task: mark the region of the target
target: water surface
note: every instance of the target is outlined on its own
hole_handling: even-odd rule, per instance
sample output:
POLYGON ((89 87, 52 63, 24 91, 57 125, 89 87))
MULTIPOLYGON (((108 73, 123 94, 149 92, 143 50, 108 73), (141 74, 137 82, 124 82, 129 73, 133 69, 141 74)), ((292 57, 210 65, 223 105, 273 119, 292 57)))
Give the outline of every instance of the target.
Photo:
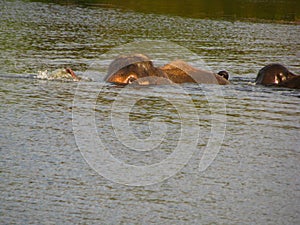
MULTIPOLYGON (((290 70, 299 73, 299 26, 292 24, 240 22, 220 19, 215 20, 142 13, 111 7, 88 7, 76 4, 66 5, 21 1, 1 2, 0 33, 0 89, 1 97, 0 101, 1 197, 0 221, 4 224, 54 223, 141 224, 299 224, 299 175, 300 95, 299 90, 255 86, 248 83, 254 81, 257 71, 269 62, 279 62, 287 65, 290 70), (151 136, 148 124, 154 117, 167 128, 166 137, 159 148, 149 152, 131 151, 115 137, 110 119, 112 107, 118 96, 130 101, 130 96, 120 95, 123 89, 102 83, 101 78, 105 76, 105 70, 98 72, 100 77, 95 81, 82 83, 39 80, 24 78, 41 70, 51 70, 70 65, 79 75, 87 75, 95 64, 107 64, 111 59, 105 59, 102 55, 113 48, 131 42, 144 39, 170 41, 190 50, 206 63, 207 67, 214 71, 225 69, 229 71, 233 85, 222 87, 215 98, 223 100, 209 102, 208 96, 215 93, 216 86, 187 84, 182 87, 192 99, 199 118, 197 125, 201 131, 197 147, 188 163, 175 175, 159 183, 147 186, 135 187, 115 183, 101 176, 89 166, 83 157, 75 140, 73 123, 74 99, 80 86, 80 107, 76 104, 78 112, 84 114, 93 95, 101 90, 95 101, 95 124, 100 138, 113 156, 124 162, 138 166, 156 163, 172 154, 180 136, 181 119, 189 120, 193 116, 188 110, 180 115, 172 104, 185 102, 185 96, 169 87, 130 88, 131 96, 145 96, 129 111, 130 127, 139 139, 151 136), (206 146, 212 134, 213 111, 219 116, 225 116, 225 135, 220 150, 212 164, 203 172, 198 172, 198 166, 206 146), (222 111, 225 103, 227 111, 222 111)), ((162 55, 153 50, 151 57, 158 62, 162 55)), ((126 108, 115 108, 114 114, 122 114, 126 108)), ((176 57, 176 48, 169 58, 176 57)), ((188 61, 196 60, 191 56, 188 61)), ((88 133, 90 127, 84 127, 88 133)))

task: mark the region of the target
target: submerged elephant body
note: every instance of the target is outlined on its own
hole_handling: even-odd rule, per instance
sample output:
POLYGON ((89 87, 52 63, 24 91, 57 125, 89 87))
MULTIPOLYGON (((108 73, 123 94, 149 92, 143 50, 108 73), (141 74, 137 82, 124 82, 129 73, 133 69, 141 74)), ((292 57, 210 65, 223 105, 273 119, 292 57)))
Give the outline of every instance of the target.
POLYGON ((283 82, 279 83, 279 86, 282 87, 292 88, 296 89, 300 89, 300 76, 295 75, 295 76, 283 82))
MULTIPOLYGON (((159 85, 177 83, 190 83, 213 84, 226 85, 231 83, 228 80, 228 73, 225 71, 221 71, 217 74, 212 72, 196 68, 183 61, 179 60, 173 61, 161 67, 155 67, 150 59, 146 56, 142 54, 134 54, 130 55, 122 55, 118 57, 110 64, 106 78, 105 76, 105 81, 117 84, 125 85, 133 83, 140 85, 159 85)), ((269 64, 259 71, 255 81, 256 84, 268 85, 291 88, 300 88, 300 77, 294 74, 281 64, 269 64)))
MULTIPOLYGON (((211 72, 195 68, 181 60, 174 61, 164 66, 159 68, 155 67, 150 59, 146 56, 142 54, 135 54, 131 55, 122 55, 118 57, 111 63, 109 67, 107 76, 105 77, 105 81, 113 83, 125 85, 134 82, 142 85, 157 84, 185 83, 194 83, 217 84, 229 84, 229 82, 223 75, 215 74, 211 72)), ((226 71, 222 71, 226 73, 226 71)))
POLYGON ((175 83, 195 83, 216 84, 221 84, 219 85, 229 84, 229 81, 227 80, 223 77, 221 75, 212 73, 212 72, 196 68, 193 67, 185 62, 180 60, 176 60, 176 61, 171 62, 160 68, 160 69, 166 73, 169 79, 175 83))
POLYGON ((150 77, 160 77, 167 78, 167 75, 162 71, 155 67, 152 62, 147 56, 140 54, 135 54, 131 55, 122 55, 118 57, 109 65, 108 72, 107 76, 105 77, 105 81, 118 84, 129 84, 141 78, 150 77))
POLYGON ((256 84, 269 85, 284 87, 293 88, 300 88, 300 76, 298 76, 289 71, 287 68, 280 64, 277 64, 273 63, 275 64, 270 64, 264 67, 259 71, 255 81, 256 84))

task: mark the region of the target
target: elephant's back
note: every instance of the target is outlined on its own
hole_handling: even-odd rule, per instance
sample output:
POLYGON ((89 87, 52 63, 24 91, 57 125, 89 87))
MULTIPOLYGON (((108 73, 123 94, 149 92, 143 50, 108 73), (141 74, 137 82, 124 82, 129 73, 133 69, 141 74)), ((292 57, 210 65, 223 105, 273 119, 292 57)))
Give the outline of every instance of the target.
POLYGON ((218 80, 216 78, 215 74, 209 71, 204 70, 196 68, 193 67, 185 62, 180 60, 175 60, 177 61, 173 61, 168 64, 167 64, 160 68, 168 75, 169 79, 176 83, 196 83, 215 84, 219 84, 218 80))

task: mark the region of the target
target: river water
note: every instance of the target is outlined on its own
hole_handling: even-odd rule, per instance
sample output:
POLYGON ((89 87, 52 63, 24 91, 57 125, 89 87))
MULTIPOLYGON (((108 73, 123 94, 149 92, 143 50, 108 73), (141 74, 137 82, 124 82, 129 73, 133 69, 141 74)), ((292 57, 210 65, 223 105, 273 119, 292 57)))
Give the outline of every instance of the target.
POLYGON ((201 19, 137 12, 104 5, 89 7, 81 5, 63 5, 23 1, 1 2, 0 35, 0 99, 1 201, 0 224, 208 224, 299 224, 300 181, 299 177, 300 165, 300 90, 256 86, 252 84, 259 69, 270 62, 280 62, 296 73, 300 73, 300 25, 271 22, 257 22, 217 19, 201 19), (133 49, 146 52, 158 65, 173 59, 179 58, 214 71, 226 69, 230 74, 232 85, 226 86, 188 84, 179 86, 160 86, 119 88, 102 82, 108 63, 119 53, 127 52, 133 49), (90 77, 93 81, 69 82, 41 80, 30 78, 40 70, 52 70, 70 65, 80 76, 90 77))

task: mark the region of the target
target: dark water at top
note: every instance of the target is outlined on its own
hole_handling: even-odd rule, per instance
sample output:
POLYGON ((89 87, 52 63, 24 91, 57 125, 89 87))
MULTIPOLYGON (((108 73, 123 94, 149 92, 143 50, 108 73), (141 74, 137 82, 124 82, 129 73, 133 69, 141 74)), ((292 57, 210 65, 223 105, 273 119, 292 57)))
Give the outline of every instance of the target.
POLYGON ((189 0, 183 1, 179 0, 167 1, 154 0, 150 1, 148 0, 134 1, 130 0, 128 1, 106 0, 89 0, 85 1, 77 0, 59 1, 61 0, 49 1, 45 0, 41 2, 54 2, 65 5, 73 5, 75 4, 90 7, 99 7, 120 8, 123 10, 131 10, 146 13, 164 14, 196 18, 208 18, 232 20, 243 20, 247 19, 256 20, 270 20, 284 22, 299 22, 300 8, 300 4, 295 0, 215 0, 189 0))
MULTIPOLYGON (((85 224, 299 224, 300 182, 299 178, 300 90, 256 86, 251 84, 260 68, 270 62, 280 62, 296 73, 300 74, 299 43, 300 26, 295 24, 281 24, 280 19, 289 22, 297 20, 297 4, 291 1, 268 1, 278 8, 276 18, 257 16, 247 15, 227 19, 222 16, 215 18, 207 13, 204 20, 196 10, 187 15, 189 4, 184 7, 177 3, 163 10, 164 5, 157 1, 120 3, 96 1, 76 4, 70 1, 65 4, 45 3, 22 1, 0 1, 0 7, 0 152, 1 201, 0 220, 2 224, 58 223, 85 224), (124 89, 101 82, 113 54, 128 48, 125 44, 145 40, 154 40, 153 44, 141 46, 157 64, 164 63, 167 58, 173 59, 183 55, 187 61, 215 71, 226 69, 230 73, 232 85, 224 86, 186 84, 177 89, 167 86, 124 89), (127 164, 138 166, 155 164, 170 156, 177 145, 183 132, 189 132, 191 138, 195 127, 200 131, 196 146, 190 159, 175 175, 163 181, 152 185, 136 187, 116 183, 98 174, 84 159, 81 142, 90 147, 97 144, 98 138, 114 157, 127 164), (38 70, 52 70, 70 65, 79 75, 94 77, 94 81, 78 83, 25 79, 29 74, 36 74, 38 70), (111 120, 118 121, 125 113, 129 113, 129 127, 123 123, 115 124, 119 129, 128 131, 126 144, 136 144, 129 136, 131 132, 147 144, 147 138, 156 133, 163 132, 152 144, 164 138, 159 147, 146 152, 132 150, 118 139, 111 120), (205 171, 199 171, 199 164, 211 139, 222 139, 215 158, 205 171), (252 18, 271 19, 267 23, 247 20, 252 18), (287 19, 281 14, 284 10, 294 16, 287 19), (191 131, 183 131, 183 121, 190 127, 191 131), (96 130, 97 138, 89 137, 92 129, 96 130), (94 119, 90 124, 89 112, 95 112, 94 119), (131 108, 126 107, 135 98, 137 103, 131 108), (192 100, 193 106, 186 103, 188 96, 192 100), (143 9, 152 4, 160 6, 143 9), (82 133, 78 137, 78 124, 82 133), (184 48, 174 48, 174 43, 184 48), (188 49, 192 54, 183 54, 188 49), (195 122, 195 114, 200 118, 195 122), (215 128, 220 124, 221 130, 215 128), (187 95, 181 94, 183 89, 187 95)), ((188 145, 194 141, 185 136, 182 141, 188 145)), ((127 177, 126 171, 120 170, 119 176, 127 177)), ((194 2, 190 4, 203 5, 205 1, 194 2)), ((210 1, 212 5, 218 6, 217 1, 210 1)), ((253 1, 264 6, 263 1, 253 1)), ((220 6, 225 15, 230 14, 220 6)))

